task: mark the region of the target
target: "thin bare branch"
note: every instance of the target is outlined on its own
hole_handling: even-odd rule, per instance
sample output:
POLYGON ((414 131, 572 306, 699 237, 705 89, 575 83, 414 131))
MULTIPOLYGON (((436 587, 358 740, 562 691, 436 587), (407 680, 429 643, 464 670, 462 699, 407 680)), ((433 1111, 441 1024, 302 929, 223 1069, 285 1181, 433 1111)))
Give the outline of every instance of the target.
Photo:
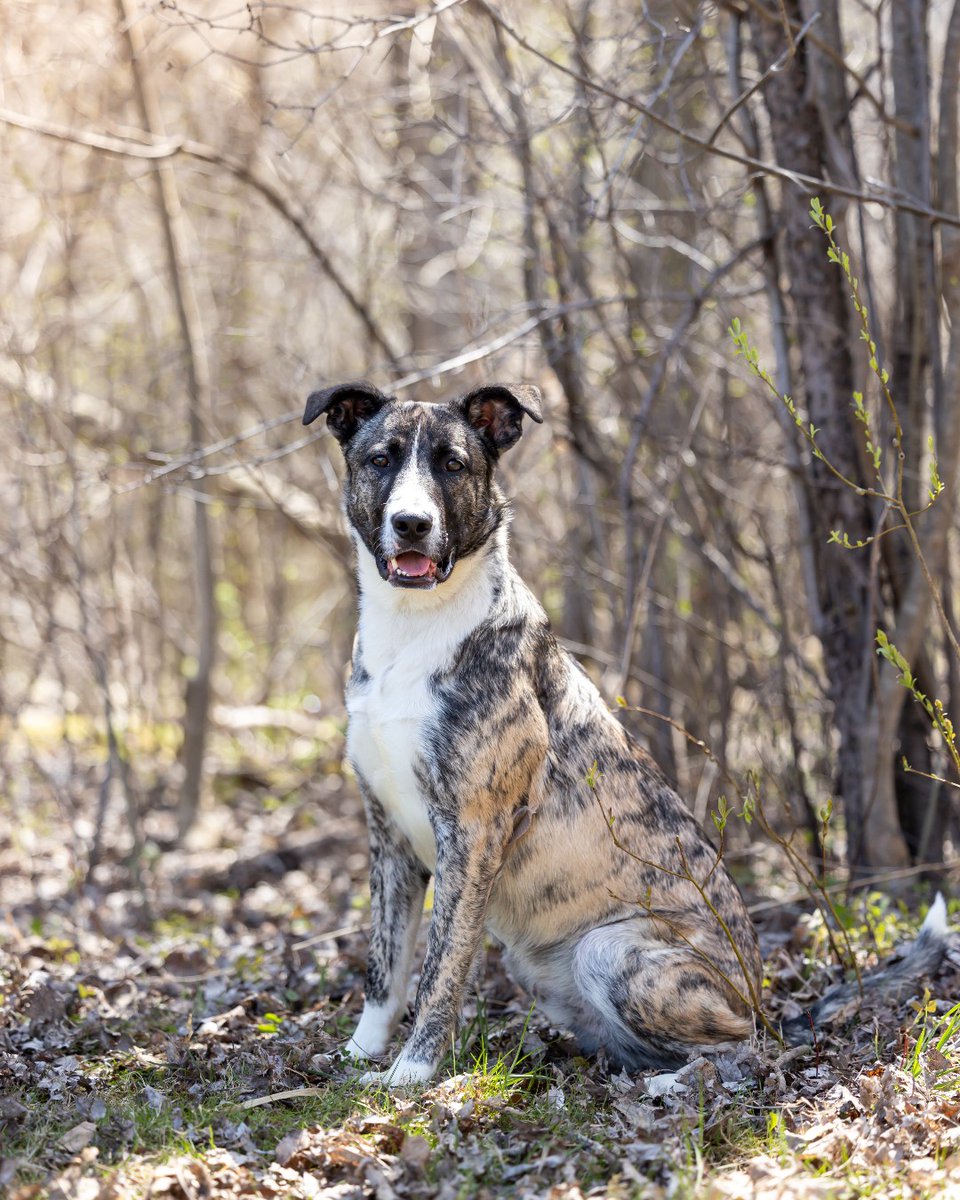
POLYGON ((114 155, 158 161, 183 155, 220 167, 258 192, 277 213, 295 229, 322 270, 337 288, 361 322, 374 343, 381 349, 390 363, 396 364, 404 357, 348 283, 310 229, 306 218, 283 193, 279 187, 251 165, 205 144, 179 137, 154 138, 145 133, 141 142, 87 130, 78 130, 0 107, 0 121, 24 130, 57 140, 84 146, 114 155))
POLYGON ((550 68, 575 80, 590 90, 634 111, 643 113, 652 123, 686 143, 714 155, 787 182, 807 195, 816 192, 828 193, 898 211, 913 213, 950 226, 960 227, 960 219, 957 215, 924 205, 911 196, 895 194, 892 188, 877 186, 871 190, 855 189, 817 175, 796 171, 716 145, 662 116, 643 102, 613 90, 599 81, 559 62, 530 42, 487 0, 474 0, 518 45, 550 68))

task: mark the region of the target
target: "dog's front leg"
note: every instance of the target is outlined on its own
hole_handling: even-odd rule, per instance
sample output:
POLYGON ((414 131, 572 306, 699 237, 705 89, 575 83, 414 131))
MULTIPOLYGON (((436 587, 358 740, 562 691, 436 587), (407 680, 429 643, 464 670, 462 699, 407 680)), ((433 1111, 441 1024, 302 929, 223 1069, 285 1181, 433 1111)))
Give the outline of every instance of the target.
POLYGON ((446 829, 437 829, 437 862, 433 911, 426 953, 417 995, 413 1029, 398 1058, 387 1071, 365 1075, 366 1083, 382 1082, 395 1087, 430 1080, 449 1046, 476 951, 480 943, 491 888, 502 859, 503 849, 508 835, 503 830, 465 829, 452 821, 446 829))
POLYGON ((380 804, 367 787, 363 787, 370 845, 371 926, 364 1006, 357 1028, 344 1049, 355 1060, 381 1056, 386 1052, 392 1034, 406 1007, 406 993, 429 874, 417 858, 409 844, 389 822, 380 804))

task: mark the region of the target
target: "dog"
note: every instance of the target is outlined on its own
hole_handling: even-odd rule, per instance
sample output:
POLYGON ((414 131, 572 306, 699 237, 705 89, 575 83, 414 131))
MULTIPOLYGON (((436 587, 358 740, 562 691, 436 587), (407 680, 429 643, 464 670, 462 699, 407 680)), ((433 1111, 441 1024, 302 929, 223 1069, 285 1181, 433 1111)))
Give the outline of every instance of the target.
MULTIPOLYGON (((446 404, 400 401, 363 381, 314 391, 307 400, 303 424, 324 416, 345 457, 344 508, 355 551, 360 617, 346 699, 349 720, 346 752, 362 793, 369 833, 371 930, 363 1012, 345 1051, 357 1063, 384 1058, 405 1006, 427 883, 434 877, 433 909, 410 1034, 392 1064, 364 1074, 363 1081, 400 1087, 431 1080, 448 1048, 485 929, 503 945, 507 970, 553 1026, 571 1031, 586 1054, 603 1050, 614 1069, 676 1069, 694 1052, 747 1038, 759 1007, 761 965, 757 936, 741 896, 715 849, 649 755, 632 741, 584 671, 553 637, 545 612, 508 561, 508 505, 496 479, 497 460, 522 436, 524 419, 543 422, 537 388, 488 383, 446 404)), ((938 928, 927 939, 924 963, 943 941, 938 928)))

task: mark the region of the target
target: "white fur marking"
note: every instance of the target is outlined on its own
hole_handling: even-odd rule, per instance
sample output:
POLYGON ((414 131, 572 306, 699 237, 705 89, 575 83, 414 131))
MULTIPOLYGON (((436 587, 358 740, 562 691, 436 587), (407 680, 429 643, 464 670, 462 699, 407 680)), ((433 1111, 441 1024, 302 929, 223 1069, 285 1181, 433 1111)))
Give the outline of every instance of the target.
POLYGON ((361 1086, 385 1086, 391 1088, 422 1084, 432 1079, 435 1068, 424 1062, 406 1060, 402 1052, 387 1070, 366 1072, 360 1079, 361 1086))
POLYGON ((931 905, 921 927, 921 932, 926 932, 938 938, 945 938, 948 933, 947 908, 942 893, 938 892, 934 901, 931 905))
POLYGON ((435 718, 436 700, 429 683, 431 675, 448 667, 462 641, 489 612, 493 587, 483 553, 457 563, 449 579, 431 591, 398 590, 382 580, 372 556, 357 537, 358 574, 360 585, 359 635, 363 665, 371 679, 348 697, 347 757, 362 774, 428 871, 436 870, 436 847, 434 835, 413 767, 422 750, 425 727, 435 718))
POLYGON ((379 1057, 385 1053, 388 1046, 395 1022, 391 1005, 375 1005, 366 1000, 360 1020, 354 1033, 344 1048, 344 1052, 355 1061, 379 1057))
POLYGON ((417 427, 407 458, 394 483, 384 510, 381 531, 381 542, 390 558, 398 549, 392 523, 394 516, 402 514, 412 514, 431 518, 435 529, 440 528, 441 514, 429 487, 431 477, 428 471, 421 470, 419 462, 419 441, 423 422, 417 427))

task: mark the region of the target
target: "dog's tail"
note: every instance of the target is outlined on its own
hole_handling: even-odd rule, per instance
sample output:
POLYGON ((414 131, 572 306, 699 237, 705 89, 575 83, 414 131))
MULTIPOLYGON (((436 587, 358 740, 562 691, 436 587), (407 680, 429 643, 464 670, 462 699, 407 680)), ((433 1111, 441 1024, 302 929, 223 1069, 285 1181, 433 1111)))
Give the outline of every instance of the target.
POLYGON ((863 977, 860 982, 836 985, 827 991, 820 1000, 799 1016, 782 1021, 780 1028, 784 1040, 791 1045, 813 1041, 817 1027, 842 1015, 852 1014, 868 996, 887 998, 894 1002, 908 994, 917 979, 936 971, 945 955, 948 940, 947 911, 942 894, 938 893, 914 941, 904 948, 899 959, 863 977))

